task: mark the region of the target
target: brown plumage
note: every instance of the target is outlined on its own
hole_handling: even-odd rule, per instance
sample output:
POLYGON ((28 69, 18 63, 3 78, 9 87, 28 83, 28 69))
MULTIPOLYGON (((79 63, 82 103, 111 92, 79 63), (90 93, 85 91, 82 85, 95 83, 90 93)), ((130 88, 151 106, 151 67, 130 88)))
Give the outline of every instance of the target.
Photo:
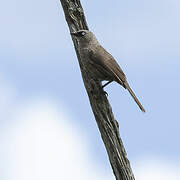
POLYGON ((118 64, 110 53, 109 53, 100 45, 95 36, 92 32, 85 30, 81 30, 70 34, 72 34, 77 37, 79 44, 79 49, 81 52, 80 54, 85 57, 86 60, 87 58, 87 63, 91 65, 92 67, 91 71, 92 70, 95 77, 94 78, 99 80, 101 81, 106 80, 110 82, 115 81, 121 85, 126 89, 127 89, 139 107, 144 113, 146 111, 145 110, 130 87, 127 81, 126 77, 124 73, 118 64))

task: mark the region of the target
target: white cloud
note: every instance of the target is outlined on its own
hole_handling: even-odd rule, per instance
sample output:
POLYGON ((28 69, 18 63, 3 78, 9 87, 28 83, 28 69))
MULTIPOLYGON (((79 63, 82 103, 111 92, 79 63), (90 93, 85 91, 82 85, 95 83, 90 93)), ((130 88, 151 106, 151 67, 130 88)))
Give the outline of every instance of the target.
POLYGON ((78 132, 76 127, 68 123, 70 118, 65 114, 63 109, 53 103, 46 100, 36 100, 25 104, 19 108, 13 120, 13 124, 6 130, 6 142, 0 155, 3 156, 0 166, 3 167, 2 180, 37 180, 41 179, 46 180, 52 179, 55 180, 64 179, 68 180, 69 179, 85 180, 113 179, 113 178, 94 165, 89 162, 86 148, 86 144, 82 137, 82 134, 78 132), (4 166, 1 164, 7 164, 4 166))
MULTIPOLYGON (((82 133, 78 131, 78 128, 74 125, 70 124, 71 120, 71 117, 67 115, 68 113, 64 111, 64 108, 47 99, 39 98, 34 98, 30 101, 27 101, 23 104, 19 105, 16 102, 16 107, 11 105, 16 95, 15 89, 7 82, 1 76, 0 81, 1 85, 0 92, 0 108, 2 108, 0 115, 0 180, 47 180, 51 179, 55 180, 64 179, 68 180, 72 179, 79 180, 97 180, 101 179, 106 180, 114 179, 112 172, 105 172, 90 161, 87 149, 87 145, 82 133), (12 116, 7 116, 10 111, 12 116)), ((132 167, 136 180, 180 180, 180 163, 161 160, 157 160, 157 158, 144 158, 143 160, 137 159, 132 167)))
POLYGON ((180 164, 178 164, 175 162, 170 162, 166 160, 155 160, 151 159, 151 161, 148 157, 148 159, 140 160, 137 161, 139 162, 135 165, 134 170, 135 175, 137 180, 174 180, 179 180, 180 178, 180 164))
MULTIPOLYGON (((67 179, 84 180, 115 179, 112 173, 108 174, 91 162, 88 158, 87 147, 84 139, 81 137, 82 135, 74 125, 69 124, 70 119, 62 108, 49 101, 41 99, 29 102, 20 107, 16 114, 14 121, 13 130, 8 128, 8 134, 6 141, 9 142, 4 150, 4 160, 0 162, 7 165, 4 166, 3 177, 10 177, 6 180, 37 180, 41 179, 45 180, 54 179, 52 180, 67 179)), ((147 158, 142 160, 138 159, 133 167, 133 171, 137 180, 170 180, 180 180, 180 167, 167 161, 159 160, 159 161, 147 158)))
POLYGON ((16 97, 16 90, 13 86, 13 85, 8 83, 4 77, 3 74, 0 73, 0 122, 2 121, 4 116, 10 115, 11 111, 10 113, 11 106, 12 107, 16 97))

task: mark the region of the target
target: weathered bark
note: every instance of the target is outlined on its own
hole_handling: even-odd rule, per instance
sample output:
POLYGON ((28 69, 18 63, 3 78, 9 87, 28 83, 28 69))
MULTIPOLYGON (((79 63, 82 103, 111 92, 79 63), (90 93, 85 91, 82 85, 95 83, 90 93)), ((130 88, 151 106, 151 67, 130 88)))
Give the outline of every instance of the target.
MULTIPOLYGON (((101 83, 91 79, 89 74, 86 68, 83 63, 83 59, 81 58, 81 54, 79 54, 78 48, 78 44, 75 38, 73 36, 72 38, 77 55, 82 75, 85 87, 87 91, 92 109, 102 137, 104 143, 108 154, 109 158, 116 180, 135 180, 134 176, 131 169, 129 161, 126 156, 126 153, 121 139, 119 133, 119 127, 118 123, 115 119, 110 105, 105 94, 102 93, 102 88, 101 83)), ((60 0, 62 5, 67 23, 71 32, 79 30, 84 29, 88 30, 88 28, 82 7, 80 1, 81 0, 60 0)))

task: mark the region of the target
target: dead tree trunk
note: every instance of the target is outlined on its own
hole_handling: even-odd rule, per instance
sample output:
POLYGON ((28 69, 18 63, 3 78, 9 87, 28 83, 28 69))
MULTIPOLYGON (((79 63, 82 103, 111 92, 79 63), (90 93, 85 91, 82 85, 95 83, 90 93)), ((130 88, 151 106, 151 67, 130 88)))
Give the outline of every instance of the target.
MULTIPOLYGON (((104 143, 108 154, 109 158, 116 180, 135 180, 134 176, 131 169, 129 161, 126 156, 126 153, 121 139, 119 133, 119 128, 118 123, 115 119, 110 105, 107 99, 106 95, 99 92, 102 91, 101 83, 95 81, 91 79, 86 68, 83 64, 83 60, 80 55, 78 49, 78 45, 73 36, 72 38, 77 55, 85 87, 87 91, 92 109, 102 137, 104 143)), ((88 30, 88 28, 83 10, 81 5, 80 0, 60 0, 62 5, 67 23, 71 32, 83 29, 88 30)))

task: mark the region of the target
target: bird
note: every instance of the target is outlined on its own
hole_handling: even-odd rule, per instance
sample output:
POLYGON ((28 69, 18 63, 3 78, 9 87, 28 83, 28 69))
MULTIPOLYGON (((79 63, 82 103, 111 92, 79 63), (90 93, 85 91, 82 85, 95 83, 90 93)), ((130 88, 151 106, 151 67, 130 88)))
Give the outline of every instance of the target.
POLYGON ((127 89, 130 94, 139 107, 142 112, 145 112, 145 110, 128 83, 126 76, 121 68, 116 61, 113 56, 109 53, 101 46, 93 32, 92 32, 88 30, 80 30, 72 32, 71 31, 71 35, 75 37, 77 40, 78 44, 78 48, 80 56, 82 56, 85 62, 85 63, 93 75, 93 78, 101 82, 105 80, 105 81, 109 81, 103 85, 102 88, 103 88, 112 82, 115 81, 126 89, 127 89))

